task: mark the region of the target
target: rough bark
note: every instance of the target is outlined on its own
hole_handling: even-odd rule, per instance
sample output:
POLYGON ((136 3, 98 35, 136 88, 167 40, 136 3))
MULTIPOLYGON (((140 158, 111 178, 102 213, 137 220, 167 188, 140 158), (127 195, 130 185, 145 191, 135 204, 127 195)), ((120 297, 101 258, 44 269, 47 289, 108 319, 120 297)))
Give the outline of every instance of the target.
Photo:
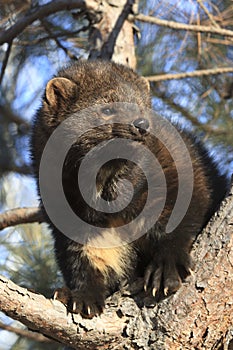
POLYGON ((0 280, 0 309, 13 319, 18 320, 25 324, 29 329, 37 331, 52 339, 77 349, 81 348, 86 349, 106 348, 107 344, 114 342, 119 345, 122 333, 125 325, 124 318, 118 317, 114 310, 105 312, 105 314, 98 318, 97 317, 92 320, 84 320, 77 314, 75 323, 72 315, 67 313, 66 308, 61 302, 51 299, 47 299, 42 295, 31 292, 24 288, 18 286, 1 275, 0 280))
POLYGON ((140 279, 130 288, 131 292, 123 291, 116 293, 108 299, 105 311, 100 317, 95 317, 91 320, 83 318, 79 315, 67 315, 66 308, 59 301, 49 300, 44 297, 17 286, 3 277, 0 280, 0 309, 11 317, 20 321, 30 328, 76 349, 161 349, 194 349, 231 349, 233 336, 233 294, 232 290, 233 280, 233 237, 232 233, 233 217, 233 188, 228 197, 224 202, 219 211, 214 217, 203 232, 198 237, 194 245, 192 254, 196 265, 194 274, 189 277, 177 293, 157 303, 152 298, 139 291, 143 285, 140 279))
POLYGON ((133 20, 129 21, 127 18, 129 14, 136 10, 133 0, 107 0, 99 2, 99 13, 101 13, 101 17, 97 23, 93 23, 90 35, 90 43, 91 45, 89 59, 95 59, 100 58, 114 61, 125 65, 135 69, 136 65, 135 47, 134 45, 133 20))

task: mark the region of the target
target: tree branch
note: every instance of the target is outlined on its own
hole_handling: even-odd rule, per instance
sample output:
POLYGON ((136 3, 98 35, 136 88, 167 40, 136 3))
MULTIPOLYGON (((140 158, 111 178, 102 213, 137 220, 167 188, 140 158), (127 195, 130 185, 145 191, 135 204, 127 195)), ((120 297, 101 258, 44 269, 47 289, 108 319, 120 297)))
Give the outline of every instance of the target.
MULTIPOLYGON (((97 8, 98 4, 95 0, 72 0, 68 2, 63 0, 56 0, 58 1, 53 1, 34 10, 30 10, 27 15, 22 18, 16 22, 13 26, 6 30, 0 33, 0 45, 6 42, 10 43, 16 36, 22 32, 25 28, 36 20, 41 19, 53 13, 66 10, 78 9, 85 9, 93 11, 97 8)), ((139 14, 135 16, 131 15, 130 16, 131 19, 135 19, 140 21, 167 27, 177 30, 182 30, 198 32, 203 32, 217 34, 226 36, 233 37, 233 31, 216 27, 217 26, 209 27, 211 26, 193 25, 159 19, 155 17, 139 14)))
POLYGON ((41 210, 41 209, 37 207, 33 208, 28 208, 24 207, 26 208, 18 208, 10 210, 7 211, 1 214, 0 215, 0 230, 1 230, 7 227, 14 226, 21 224, 38 222, 40 223, 45 221, 45 219, 41 210))
POLYGON ((25 165, 18 166, 14 164, 5 164, 0 162, 0 173, 1 175, 5 173, 13 172, 17 173, 21 175, 32 175, 32 171, 31 167, 25 164, 25 165))
POLYGON ((123 8, 121 13, 118 18, 109 36, 107 41, 103 44, 100 55, 100 57, 104 59, 111 60, 111 59, 113 55, 116 43, 117 38, 123 26, 123 25, 129 14, 132 10, 132 5, 133 7, 134 0, 127 0, 127 1, 123 8))
POLYGON ((89 40, 91 48, 89 56, 89 59, 95 59, 99 58, 106 59, 110 59, 135 69, 136 67, 136 60, 134 42, 134 35, 133 22, 126 19, 127 18, 135 1, 133 0, 125 0, 121 1, 117 0, 110 0, 112 1, 103 0, 101 2, 103 11, 100 20, 92 25, 90 32, 89 40))
POLYGON ((98 4, 95 0, 72 0, 68 1, 64 0, 58 0, 56 1, 52 1, 47 4, 35 9, 30 10, 24 17, 19 20, 12 26, 8 29, 0 33, 0 45, 6 42, 9 43, 18 35, 29 25, 35 21, 39 19, 43 19, 43 18, 60 11, 76 9, 78 8, 80 9, 92 11, 94 12, 98 4))
POLYGON ((130 292, 122 291, 115 294, 107 299, 107 304, 103 314, 90 320, 84 319, 79 315, 67 314, 65 306, 58 301, 51 300, 20 287, 3 277, 0 278, 0 309, 9 316, 20 321, 32 330, 36 330, 52 339, 77 349, 114 349, 123 348, 128 350, 136 347, 146 350, 157 348, 161 350, 170 349, 195 349, 216 350, 221 346, 227 349, 232 337, 233 325, 232 283, 233 269, 233 237, 232 233, 233 217, 233 188, 228 197, 207 227, 198 237, 194 245, 192 253, 196 266, 194 274, 186 280, 177 293, 157 303, 154 299, 143 292, 138 293, 144 281, 139 280, 130 288, 130 292))
POLYGON ((196 77, 211 75, 221 74, 233 72, 233 67, 218 67, 220 68, 215 68, 199 70, 194 71, 190 72, 179 73, 169 74, 162 74, 150 76, 146 76, 145 78, 152 82, 165 81, 165 80, 180 79, 196 77))
POLYGON ((233 31, 216 27, 217 26, 211 26, 195 25, 176 22, 173 21, 163 20, 155 17, 143 15, 144 14, 139 14, 135 16, 130 16, 130 18, 143 22, 154 24, 161 26, 164 26, 172 29, 179 30, 208 33, 217 34, 230 37, 233 37, 233 31))
POLYGON ((120 318, 112 312, 110 314, 89 320, 81 319, 83 318, 77 314, 75 323, 71 314, 67 314, 66 307, 60 302, 56 300, 48 299, 39 294, 33 293, 24 288, 18 286, 4 277, 0 275, 0 309, 10 317, 19 321, 26 325, 29 329, 37 331, 54 340, 62 343, 75 349, 85 348, 86 349, 107 348, 108 343, 118 344, 119 348, 121 344, 119 341, 123 332, 123 327, 125 326, 124 319, 120 318))
POLYGON ((0 328, 7 331, 14 333, 20 336, 25 337, 32 340, 41 342, 45 343, 49 343, 53 342, 49 338, 45 337, 41 334, 33 332, 23 329, 4 324, 5 323, 0 322, 0 328))
POLYGON ((29 123, 24 119, 18 115, 16 115, 8 105, 0 104, 0 109, 2 116, 3 114, 5 119, 6 118, 10 121, 8 122, 12 122, 20 126, 22 126, 25 131, 25 133, 28 133, 31 127, 29 123))

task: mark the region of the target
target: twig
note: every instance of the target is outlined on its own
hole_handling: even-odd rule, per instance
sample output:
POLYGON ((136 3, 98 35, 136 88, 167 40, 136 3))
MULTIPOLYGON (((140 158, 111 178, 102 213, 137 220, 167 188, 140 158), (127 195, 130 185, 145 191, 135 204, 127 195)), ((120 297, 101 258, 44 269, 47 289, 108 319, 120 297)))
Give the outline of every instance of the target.
POLYGON ((165 20, 160 19, 155 17, 143 15, 144 14, 139 14, 135 16, 130 15, 130 18, 143 22, 154 24, 161 26, 164 26, 173 29, 178 30, 182 30, 198 32, 203 32, 217 34, 225 36, 233 37, 233 31, 225 29, 215 27, 211 26, 195 25, 193 25, 177 22, 165 20))
POLYGON ((10 43, 13 39, 23 31, 27 26, 31 24, 36 20, 41 19, 57 12, 68 10, 76 9, 78 8, 82 9, 86 9, 94 11, 98 3, 93 0, 72 0, 68 1, 64 0, 59 0, 57 1, 52 1, 47 4, 35 9, 29 11, 24 17, 19 20, 12 26, 8 29, 0 33, 0 45, 6 42, 10 43))
POLYGON ((25 164, 20 166, 18 166, 14 164, 5 163, 5 164, 0 161, 0 170, 1 174, 3 173, 14 172, 23 175, 32 175, 32 171, 31 167, 25 164))
POLYGON ((0 230, 10 226, 15 226, 21 224, 39 222, 39 223, 44 222, 45 222, 45 219, 41 210, 39 207, 33 207, 29 208, 25 207, 23 208, 17 208, 10 210, 7 211, 1 214, 0 215, 0 230))
POLYGON ((220 67, 218 68, 206 69, 202 70, 198 70, 190 72, 179 73, 169 74, 161 74, 152 76, 148 76, 144 77, 149 80, 147 81, 155 82, 168 80, 179 79, 189 78, 196 77, 211 75, 221 74, 226 73, 233 72, 233 67, 220 67))
POLYGON ((213 15, 211 14, 203 3, 202 0, 197 0, 197 2, 198 2, 200 6, 209 18, 211 22, 216 28, 220 28, 220 27, 216 21, 214 19, 213 15))
MULTIPOLYGON (((56 34, 53 34, 54 38, 60 38, 60 39, 64 37, 65 38, 68 40, 70 39, 72 40, 75 36, 76 43, 77 45, 77 40, 76 36, 81 32, 84 32, 90 29, 90 25, 86 25, 75 31, 67 31, 65 30, 61 32, 57 32, 56 34)), ((20 46, 24 45, 25 46, 30 46, 37 45, 44 42, 45 41, 50 39, 50 36, 46 36, 33 40, 18 40, 18 41, 13 43, 13 45, 20 46)))
POLYGON ((231 38, 227 39, 229 40, 225 39, 209 38, 204 39, 207 40, 205 41, 213 44, 224 45, 230 46, 228 45, 233 45, 233 39, 231 38))
MULTIPOLYGON (((200 59, 202 51, 201 42, 201 33, 199 32, 197 32, 197 44, 198 58, 200 59)), ((200 25, 200 17, 198 12, 197 15, 197 25, 200 25)))
POLYGON ((0 78, 0 85, 1 85, 4 75, 6 68, 9 58, 11 50, 12 45, 12 41, 11 40, 8 44, 7 50, 3 61, 2 66, 0 78))

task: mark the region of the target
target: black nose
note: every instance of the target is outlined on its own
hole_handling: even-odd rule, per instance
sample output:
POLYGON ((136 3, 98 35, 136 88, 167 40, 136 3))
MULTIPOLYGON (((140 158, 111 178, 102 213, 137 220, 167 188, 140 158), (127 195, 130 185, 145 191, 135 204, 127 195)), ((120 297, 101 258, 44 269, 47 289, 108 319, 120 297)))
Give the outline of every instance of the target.
POLYGON ((143 118, 139 118, 135 120, 134 119, 133 124, 134 126, 139 129, 140 132, 145 132, 149 127, 149 121, 147 119, 143 118))

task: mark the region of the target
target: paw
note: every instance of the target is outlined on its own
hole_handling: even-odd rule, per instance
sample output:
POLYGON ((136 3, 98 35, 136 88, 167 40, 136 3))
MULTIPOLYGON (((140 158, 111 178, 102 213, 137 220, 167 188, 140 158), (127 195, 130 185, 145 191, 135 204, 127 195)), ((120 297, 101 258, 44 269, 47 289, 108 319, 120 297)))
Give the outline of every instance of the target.
POLYGON ((71 290, 71 293, 69 301, 67 305, 68 310, 73 313, 80 313, 83 317, 90 318, 91 318, 102 313, 103 311, 104 305, 105 305, 103 296, 99 295, 96 294, 95 291, 89 291, 71 290))
POLYGON ((166 248, 158 252, 155 257, 147 267, 145 272, 144 279, 144 289, 146 292, 149 288, 154 298, 162 290, 164 295, 166 296, 175 292, 179 289, 183 281, 186 277, 192 273, 193 263, 189 253, 184 250, 179 249, 174 252, 166 248))
POLYGON ((104 297, 100 295, 97 298, 97 294, 89 291, 71 290, 66 287, 62 287, 64 288, 59 288, 55 291, 54 295, 54 299, 58 300, 67 306, 68 311, 72 313, 80 313, 83 317, 90 318, 95 317, 93 316, 98 315, 103 312, 104 304, 104 297))

